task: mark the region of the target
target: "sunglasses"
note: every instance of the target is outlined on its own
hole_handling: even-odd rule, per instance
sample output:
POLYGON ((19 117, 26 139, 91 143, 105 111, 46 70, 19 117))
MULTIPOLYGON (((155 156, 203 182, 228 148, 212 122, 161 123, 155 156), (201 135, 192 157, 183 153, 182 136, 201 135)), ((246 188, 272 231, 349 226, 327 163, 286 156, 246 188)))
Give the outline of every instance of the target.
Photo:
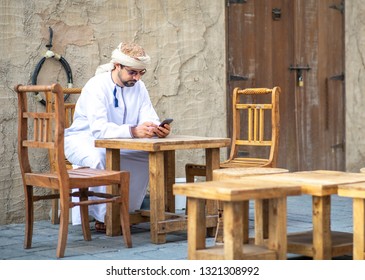
POLYGON ((121 67, 125 69, 130 76, 136 76, 138 75, 143 76, 146 72, 148 70, 144 69, 139 71, 135 70, 128 69, 126 66, 122 66, 121 64, 121 67))

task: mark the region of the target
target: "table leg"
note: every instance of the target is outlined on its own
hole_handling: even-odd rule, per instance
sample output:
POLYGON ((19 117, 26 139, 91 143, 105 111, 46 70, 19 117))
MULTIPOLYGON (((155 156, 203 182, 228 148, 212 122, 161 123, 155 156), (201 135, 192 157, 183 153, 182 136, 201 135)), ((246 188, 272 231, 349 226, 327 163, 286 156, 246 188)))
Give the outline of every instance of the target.
MULTIPOLYGON (((218 169, 219 169, 220 165, 220 152, 219 148, 208 148, 205 150, 206 156, 206 181, 210 181, 213 180, 213 170, 218 169)), ((223 225, 222 212, 223 208, 221 204, 220 211, 219 209, 220 213, 219 215, 217 228, 209 228, 208 227, 207 232, 209 236, 215 236, 216 242, 223 242, 223 236, 222 231, 223 225)), ((206 205, 207 211, 207 215, 212 215, 217 214, 217 207, 218 201, 208 200, 206 205)))
POLYGON ((354 239, 353 246, 353 259, 356 260, 364 260, 365 258, 365 217, 365 200, 362 198, 353 198, 353 241, 354 239))
POLYGON ((196 254, 197 250, 205 249, 206 247, 205 241, 206 233, 206 227, 205 204, 205 200, 201 199, 194 198, 188 197, 188 255, 188 259, 192 260, 193 259, 197 259, 196 254))
POLYGON ((175 151, 173 150, 171 151, 166 151, 165 150, 164 155, 165 183, 165 210, 166 212, 175 213, 175 196, 174 198, 172 187, 175 182, 175 151))
POLYGON ((312 196, 312 204, 313 236, 313 260, 330 260, 332 257, 332 244, 331 235, 330 218, 331 202, 331 198, 328 194, 327 196, 312 196))
POLYGON ((243 231, 244 233, 243 224, 242 213, 244 213, 244 203, 241 201, 237 202, 223 202, 223 206, 224 208, 223 212, 224 218, 223 216, 224 222, 224 253, 225 259, 232 260, 242 259, 244 254, 243 249, 243 231))
POLYGON ((262 199, 256 199, 254 203, 254 225, 255 233, 254 244, 257 245, 264 245, 264 238, 265 240, 264 233, 264 214, 263 210, 264 210, 263 204, 264 200, 262 199))
MULTIPOLYGON (((115 203, 106 203, 106 215, 105 219, 106 229, 106 236, 118 236, 121 234, 120 221, 120 217, 119 206, 115 203)), ((106 169, 111 170, 120 170, 120 149, 106 149, 106 169)), ((118 194, 118 185, 111 185, 107 187, 107 193, 114 194, 118 194)))
POLYGON ((166 243, 166 234, 159 233, 159 221, 165 221, 165 191, 164 152, 149 152, 149 165, 150 175, 149 179, 150 189, 150 228, 151 242, 157 244, 166 243))
POLYGON ((284 197, 277 198, 268 200, 268 204, 269 220, 270 220, 268 232, 268 248, 277 251, 277 256, 279 260, 286 260, 287 258, 287 213, 287 199, 288 198, 284 197))

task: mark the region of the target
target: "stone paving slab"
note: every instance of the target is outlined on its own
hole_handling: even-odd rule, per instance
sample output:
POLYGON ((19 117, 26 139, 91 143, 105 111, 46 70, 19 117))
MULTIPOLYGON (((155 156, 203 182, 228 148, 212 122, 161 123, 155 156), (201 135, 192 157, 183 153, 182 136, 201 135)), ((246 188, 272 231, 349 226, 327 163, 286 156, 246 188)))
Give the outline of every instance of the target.
MULTIPOLYGON (((149 223, 131 226, 132 234, 133 248, 125 248, 122 236, 118 237, 110 237, 95 231, 93 222, 91 223, 92 237, 92 241, 83 241, 81 226, 74 226, 70 225, 68 240, 64 260, 187 260, 187 236, 186 232, 178 232, 167 234, 167 243, 158 245, 150 243, 149 223)), ((58 225, 53 225, 48 221, 38 221, 34 223, 33 245, 32 249, 23 250, 24 232, 24 224, 18 224, 4 225, 0 226, 0 260, 49 260, 56 259, 56 250, 58 234, 58 225)), ((310 196, 288 197, 288 232, 293 232, 311 230, 312 226, 311 219, 311 205, 312 201, 310 196)), ((331 222, 333 230, 348 232, 352 232, 352 200, 336 196, 332 196, 332 201, 331 222)), ((250 235, 253 236, 253 203, 250 203, 250 235)), ((309 259, 304 257, 290 254, 288 254, 288 259, 309 259)), ((207 245, 212 245, 214 242, 214 238, 207 238, 207 245)), ((338 259, 352 259, 352 256, 344 256, 338 259)))

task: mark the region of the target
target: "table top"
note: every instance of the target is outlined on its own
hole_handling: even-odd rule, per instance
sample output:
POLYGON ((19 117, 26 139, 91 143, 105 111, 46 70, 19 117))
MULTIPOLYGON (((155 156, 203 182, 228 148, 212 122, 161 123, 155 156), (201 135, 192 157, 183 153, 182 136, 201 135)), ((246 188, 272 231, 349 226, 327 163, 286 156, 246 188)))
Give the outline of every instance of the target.
POLYGON ((243 177, 261 175, 265 175, 281 173, 285 173, 289 172, 289 170, 281 168, 263 167, 246 167, 242 168, 236 167, 238 168, 224 168, 213 170, 213 180, 224 180, 237 179, 243 177))
POLYGON ((279 188, 284 189, 288 187, 299 187, 301 194, 307 194, 317 196, 323 196, 337 194, 339 186, 358 183, 365 182, 365 173, 354 173, 337 171, 321 170, 305 171, 289 173, 284 173, 248 176, 236 179, 208 182, 177 184, 174 185, 174 194, 184 195, 193 197, 209 199, 230 200, 240 199, 248 195, 252 195, 251 191, 256 192, 258 196, 263 195, 256 191, 261 190, 265 192, 275 191, 279 188))
POLYGON ((165 138, 129 138, 107 139, 101 139, 95 140, 95 146, 98 147, 116 149, 124 149, 139 150, 153 152, 161 151, 178 150, 186 149, 209 148, 218 148, 225 147, 229 146, 231 142, 230 138, 204 137, 197 136, 177 135, 170 135, 165 138))
POLYGON ((304 194, 319 196, 324 196, 333 194, 337 194, 339 184, 340 185, 354 183, 365 182, 365 173, 354 173, 338 171, 322 170, 315 170, 313 171, 305 171, 289 173, 274 174, 270 175, 257 176, 249 177, 252 179, 263 180, 271 182, 279 182, 277 183, 291 182, 295 184, 299 184, 301 187, 303 195, 304 194))
POLYGON ((297 184, 289 182, 284 182, 280 183, 274 182, 256 180, 251 177, 246 177, 243 179, 237 180, 209 181, 203 182, 176 184, 173 185, 173 190, 174 194, 183 195, 189 197, 226 201, 238 201, 254 199, 265 199, 276 198, 286 196, 301 195, 301 187, 297 184))

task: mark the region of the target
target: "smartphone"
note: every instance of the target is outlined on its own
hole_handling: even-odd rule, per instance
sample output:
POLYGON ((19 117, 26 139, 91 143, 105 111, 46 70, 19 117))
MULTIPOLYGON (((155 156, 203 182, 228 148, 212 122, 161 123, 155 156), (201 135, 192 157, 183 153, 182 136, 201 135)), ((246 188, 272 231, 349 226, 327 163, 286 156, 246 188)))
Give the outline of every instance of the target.
POLYGON ((174 120, 170 118, 166 118, 168 119, 163 120, 160 124, 159 126, 164 127, 165 124, 169 124, 174 120))

